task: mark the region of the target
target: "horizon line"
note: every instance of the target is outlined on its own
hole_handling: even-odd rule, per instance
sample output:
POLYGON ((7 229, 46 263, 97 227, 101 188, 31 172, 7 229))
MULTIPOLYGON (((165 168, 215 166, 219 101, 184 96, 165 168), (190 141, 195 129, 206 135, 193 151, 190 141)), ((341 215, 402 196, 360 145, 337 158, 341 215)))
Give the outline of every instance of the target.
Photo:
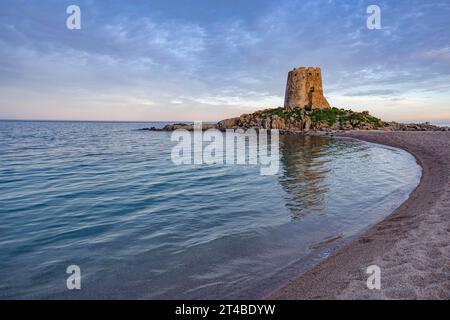
MULTIPOLYGON (((222 120, 215 121, 193 120, 87 120, 73 119, 75 120, 69 119, 28 119, 0 118, 0 121, 11 122, 17 121, 30 122, 91 122, 128 123, 154 122, 175 122, 188 123, 192 123, 196 121, 200 121, 206 123, 216 123, 222 120)), ((446 120, 438 120, 434 121, 432 120, 420 121, 416 120, 408 121, 401 120, 393 121, 384 121, 389 122, 406 123, 404 124, 413 123, 425 123, 427 122, 433 124, 441 124, 450 125, 450 119, 446 120)))
POLYGON ((200 121, 205 123, 214 122, 219 122, 220 120, 216 121, 194 120, 92 120, 70 119, 30 119, 10 118, 0 118, 0 121, 22 121, 27 122, 25 121, 33 122, 31 121, 40 122, 118 122, 129 123, 136 122, 134 123, 145 122, 182 122, 180 123, 200 121))

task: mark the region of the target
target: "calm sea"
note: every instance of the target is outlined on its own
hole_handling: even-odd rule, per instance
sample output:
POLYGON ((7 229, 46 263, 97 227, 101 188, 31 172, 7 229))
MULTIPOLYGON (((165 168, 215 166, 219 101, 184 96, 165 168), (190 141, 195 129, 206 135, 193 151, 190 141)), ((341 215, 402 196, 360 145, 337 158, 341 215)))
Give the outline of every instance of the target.
POLYGON ((190 166, 175 166, 169 158, 173 145, 168 132, 148 132, 136 130, 143 127, 164 125, 160 123, 52 122, 0 121, 0 298, 259 298, 330 253, 387 215, 404 201, 420 180, 421 170, 411 155, 403 151, 351 140, 290 136, 281 138, 281 170, 276 176, 261 176, 258 167, 213 165, 190 166), (66 286, 66 267, 77 264, 81 270, 81 290, 68 290, 66 286))

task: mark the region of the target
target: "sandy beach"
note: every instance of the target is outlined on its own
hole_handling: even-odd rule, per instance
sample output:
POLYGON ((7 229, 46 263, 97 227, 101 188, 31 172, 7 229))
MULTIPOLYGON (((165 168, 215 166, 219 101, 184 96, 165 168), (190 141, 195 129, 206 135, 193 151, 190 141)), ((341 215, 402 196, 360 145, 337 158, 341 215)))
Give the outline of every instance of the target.
POLYGON ((393 132, 371 131, 352 131, 338 135, 386 145, 403 149, 414 155, 423 169, 421 181, 408 200, 383 221, 377 224, 347 246, 269 295, 267 299, 450 299, 450 173, 450 132, 393 132), (366 285, 367 277, 366 268, 371 265, 378 265, 381 269, 381 290, 369 290, 366 285))

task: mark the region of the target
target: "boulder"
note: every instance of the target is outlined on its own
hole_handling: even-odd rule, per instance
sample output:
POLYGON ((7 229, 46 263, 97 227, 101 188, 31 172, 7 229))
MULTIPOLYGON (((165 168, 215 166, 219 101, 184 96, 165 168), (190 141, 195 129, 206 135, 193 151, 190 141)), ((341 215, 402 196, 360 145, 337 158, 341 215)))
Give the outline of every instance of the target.
POLYGON ((238 126, 240 118, 238 117, 234 118, 231 118, 223 120, 218 122, 217 127, 219 129, 228 129, 233 128, 238 126))

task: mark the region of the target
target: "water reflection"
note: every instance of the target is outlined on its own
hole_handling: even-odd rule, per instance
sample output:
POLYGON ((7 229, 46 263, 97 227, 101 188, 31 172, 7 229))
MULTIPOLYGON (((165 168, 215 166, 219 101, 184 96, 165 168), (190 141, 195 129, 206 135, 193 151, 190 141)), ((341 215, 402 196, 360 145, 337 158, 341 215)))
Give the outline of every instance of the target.
POLYGON ((292 136, 280 137, 282 158, 279 176, 262 176, 258 166, 177 166, 170 161, 173 145, 167 132, 144 132, 136 129, 161 124, 125 123, 39 122, 0 122, 0 248, 0 298, 27 299, 149 299, 249 299, 260 298, 298 272, 305 265, 316 262, 314 254, 327 251, 340 239, 351 236, 373 224, 400 205, 420 180, 420 169, 412 156, 403 152, 347 140, 292 136), (84 271, 83 290, 68 292, 60 272, 75 261, 84 271), (302 220, 289 224, 291 217, 302 220))
POLYGON ((333 143, 333 140, 319 137, 309 136, 283 136, 280 140, 280 157, 283 173, 279 177, 279 181, 282 186, 289 195, 286 205, 292 213, 294 219, 301 219, 310 213, 323 211, 324 206, 325 196, 329 189, 326 179, 331 170, 326 164, 330 161, 327 151, 333 143))

